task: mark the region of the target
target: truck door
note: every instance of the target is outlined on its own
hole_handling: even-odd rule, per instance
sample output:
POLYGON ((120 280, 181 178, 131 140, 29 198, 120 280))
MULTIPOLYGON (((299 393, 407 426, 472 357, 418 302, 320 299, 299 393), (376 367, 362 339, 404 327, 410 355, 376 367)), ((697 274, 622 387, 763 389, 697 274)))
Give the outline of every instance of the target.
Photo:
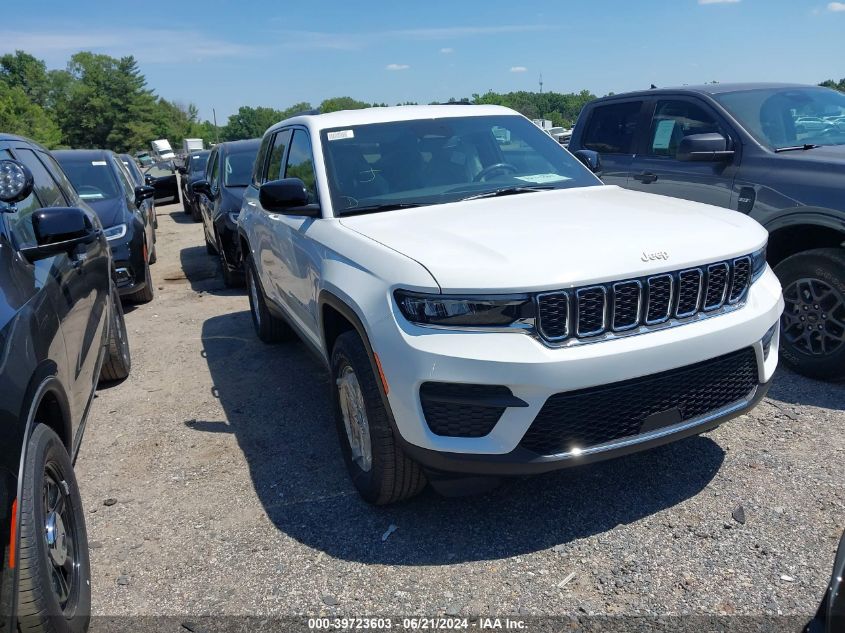
POLYGON ((595 151, 601 155, 602 165, 601 179, 605 184, 625 186, 629 179, 629 175, 634 158, 635 142, 641 119, 641 115, 645 99, 633 99, 596 106, 588 115, 586 126, 578 143, 569 149, 587 149, 595 151))
POLYGON ((698 99, 680 96, 657 99, 644 142, 633 162, 628 188, 725 207, 730 207, 731 191, 739 160, 738 153, 732 160, 704 162, 678 160, 677 155, 678 145, 685 136, 695 134, 720 133, 728 140, 728 149, 737 149, 737 137, 709 105, 698 99))

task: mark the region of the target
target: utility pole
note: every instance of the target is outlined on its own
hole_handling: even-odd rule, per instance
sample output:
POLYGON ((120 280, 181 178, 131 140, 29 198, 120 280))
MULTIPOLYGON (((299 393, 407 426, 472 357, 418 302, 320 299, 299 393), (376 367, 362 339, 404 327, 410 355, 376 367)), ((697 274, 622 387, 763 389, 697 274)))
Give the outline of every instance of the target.
POLYGON ((216 143, 219 144, 219 129, 217 123, 216 115, 216 111, 213 107, 213 118, 215 130, 216 143))
POLYGON ((543 92, 543 80, 542 73, 540 73, 539 78, 539 90, 541 95, 543 92))

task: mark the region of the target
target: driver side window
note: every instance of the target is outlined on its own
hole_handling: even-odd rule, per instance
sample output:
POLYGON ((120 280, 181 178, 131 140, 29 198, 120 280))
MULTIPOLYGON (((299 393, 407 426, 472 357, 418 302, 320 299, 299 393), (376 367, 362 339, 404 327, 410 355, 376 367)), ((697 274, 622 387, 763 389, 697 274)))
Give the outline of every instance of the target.
POLYGON ((695 134, 718 133, 728 137, 714 116, 702 107, 689 101, 679 100, 664 100, 658 102, 652 121, 650 132, 648 151, 649 155, 676 158, 677 152, 680 142, 684 137, 695 134))

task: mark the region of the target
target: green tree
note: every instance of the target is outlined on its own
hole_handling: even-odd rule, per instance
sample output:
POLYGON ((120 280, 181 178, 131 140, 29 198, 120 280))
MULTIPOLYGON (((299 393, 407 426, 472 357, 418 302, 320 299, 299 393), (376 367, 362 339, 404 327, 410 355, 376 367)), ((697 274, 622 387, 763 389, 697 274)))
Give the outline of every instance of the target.
POLYGON ((6 54, 0 57, 0 79, 6 82, 11 87, 19 87, 32 102, 42 107, 47 106, 50 89, 50 83, 45 63, 24 51, 18 50, 13 54, 6 54))
POLYGON ((821 82, 819 85, 823 87, 826 87, 845 92, 845 78, 842 78, 837 82, 831 79, 821 82))
POLYGON ((22 88, 17 86, 11 87, 4 81, 0 81, 0 131, 25 136, 43 144, 49 148, 53 148, 60 144, 61 138, 61 130, 43 108, 31 100, 22 88))
POLYGON ((345 97, 336 97, 327 99, 322 102, 319 108, 320 113, 325 113, 343 110, 347 110, 362 109, 372 107, 369 103, 364 102, 353 99, 354 98, 343 96, 345 97))
POLYGON ((259 107, 241 106, 237 113, 230 116, 227 123, 221 130, 221 139, 227 141, 253 138, 262 136, 269 127, 286 118, 285 112, 266 107, 259 107))

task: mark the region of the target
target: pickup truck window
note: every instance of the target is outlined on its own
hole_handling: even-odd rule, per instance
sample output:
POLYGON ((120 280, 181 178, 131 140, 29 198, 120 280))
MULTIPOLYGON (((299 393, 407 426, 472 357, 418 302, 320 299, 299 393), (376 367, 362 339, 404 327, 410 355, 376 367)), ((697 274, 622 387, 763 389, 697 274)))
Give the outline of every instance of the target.
POLYGON ((658 102, 651 124, 648 150, 650 155, 675 158, 680 141, 688 135, 717 132, 727 136, 715 117, 700 106, 690 101, 682 100, 663 100, 658 102))
POLYGON ((822 87, 796 87, 788 88, 746 90, 714 95, 717 100, 731 113, 756 140, 773 149, 798 146, 838 145, 845 144, 845 94, 822 87))
POLYGON ((633 154, 633 143, 636 131, 638 116, 642 106, 642 101, 630 101, 596 107, 592 112, 582 142, 583 147, 603 154, 633 154))

